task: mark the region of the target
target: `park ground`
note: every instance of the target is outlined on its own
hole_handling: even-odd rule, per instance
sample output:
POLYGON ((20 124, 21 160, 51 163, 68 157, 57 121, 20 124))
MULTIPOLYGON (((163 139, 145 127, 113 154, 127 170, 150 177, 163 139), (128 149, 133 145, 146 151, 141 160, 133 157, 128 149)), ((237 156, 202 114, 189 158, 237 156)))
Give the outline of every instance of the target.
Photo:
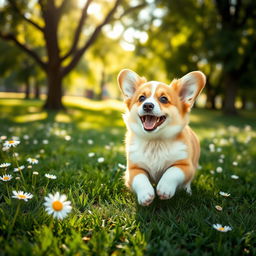
POLYGON ((6 137, 10 139, 15 135, 21 143, 9 151, 0 151, 0 163, 12 163, 9 167, 0 169, 1 175, 11 174, 13 178, 8 182, 0 181, 0 255, 155 255, 256 255, 256 150, 255 113, 245 112, 237 117, 228 117, 217 111, 194 109, 191 115, 191 125, 201 139, 202 151, 199 170, 192 185, 193 194, 190 196, 181 190, 171 200, 161 201, 156 199, 150 207, 139 206, 134 195, 125 188, 122 177, 124 172, 125 158, 124 139, 125 129, 121 116, 123 108, 119 101, 109 101, 99 102, 82 99, 66 97, 64 102, 68 110, 57 113, 41 111, 42 101, 28 100, 13 98, 1 98, 0 103, 0 123, 1 149, 6 137), (72 211, 62 220, 53 219, 45 210, 43 203, 45 195, 59 191, 62 194, 66 194, 72 205, 72 211), (33 194, 33 198, 27 202, 11 198, 12 190, 21 190, 33 194), (219 232, 211 226, 216 223, 232 227, 231 232, 219 232), (28 168, 27 158, 38 158, 38 164, 28 168), (12 169, 22 165, 26 166, 22 171, 24 180, 12 169), (50 180, 45 177, 46 172, 55 175, 58 179, 50 180), (219 194, 220 190, 231 195, 226 197, 219 194), (221 211, 216 209, 217 204, 222 207, 221 211), (18 205, 20 209, 15 219, 18 205), (34 175, 35 170, 39 175, 34 175))

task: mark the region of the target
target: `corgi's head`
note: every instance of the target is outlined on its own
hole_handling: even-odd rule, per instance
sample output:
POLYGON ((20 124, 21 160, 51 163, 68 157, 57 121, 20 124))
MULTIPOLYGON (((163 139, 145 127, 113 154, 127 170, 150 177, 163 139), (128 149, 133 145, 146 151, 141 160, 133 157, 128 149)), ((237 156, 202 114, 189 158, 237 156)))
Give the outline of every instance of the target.
POLYGON ((141 77, 133 71, 125 69, 118 74, 118 83, 124 96, 124 99, 127 107, 127 111, 125 115, 126 126, 139 136, 155 138, 161 137, 166 138, 171 137, 179 133, 185 126, 188 122, 188 114, 201 90, 204 88, 206 80, 205 76, 202 72, 198 71, 191 72, 179 79, 175 80, 169 85, 160 82, 154 81, 147 82, 146 79, 141 77))

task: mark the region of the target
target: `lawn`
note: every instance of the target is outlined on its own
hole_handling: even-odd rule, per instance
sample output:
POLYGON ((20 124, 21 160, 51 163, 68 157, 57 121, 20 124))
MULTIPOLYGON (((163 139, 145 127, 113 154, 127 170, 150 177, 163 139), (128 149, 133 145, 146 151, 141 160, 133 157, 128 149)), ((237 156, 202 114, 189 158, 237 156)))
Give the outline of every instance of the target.
POLYGON ((124 171, 125 160, 124 139, 125 129, 121 116, 122 104, 113 101, 93 102, 88 100, 65 98, 68 111, 59 113, 41 112, 42 101, 15 99, 0 99, 0 123, 1 149, 5 140, 13 138, 20 140, 20 144, 7 151, 0 150, 0 163, 11 163, 10 167, 0 168, 1 175, 11 174, 13 178, 9 181, 1 181, 0 212, 0 255, 140 255, 256 255, 256 131, 255 115, 251 113, 244 113, 239 117, 228 118, 217 112, 194 109, 191 116, 191 125, 200 137, 202 150, 200 168, 192 185, 193 196, 188 195, 183 191, 179 191, 172 200, 162 201, 156 199, 150 207, 139 206, 134 195, 125 188, 122 178, 124 171), (55 219, 45 211, 44 197, 56 191, 66 195, 72 206, 72 211, 62 220, 55 219), (12 190, 30 192, 34 197, 26 202, 12 198, 12 190), (233 229, 226 233, 215 230, 212 225, 218 223, 229 226, 233 229), (32 165, 27 162, 27 158, 36 158, 40 162, 32 165), (22 165, 26 167, 20 172, 13 172, 14 168, 22 165), (46 173, 56 175, 57 179, 47 179, 46 173), (220 196, 219 191, 230 193, 229 197, 220 196), (222 211, 215 209, 216 205, 222 206, 222 211))

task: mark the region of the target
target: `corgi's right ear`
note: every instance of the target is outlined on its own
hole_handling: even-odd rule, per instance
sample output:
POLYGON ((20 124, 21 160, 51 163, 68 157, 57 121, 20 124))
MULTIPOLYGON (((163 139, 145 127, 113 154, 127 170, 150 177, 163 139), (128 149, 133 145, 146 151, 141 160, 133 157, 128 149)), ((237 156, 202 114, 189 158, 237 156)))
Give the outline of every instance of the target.
POLYGON ((141 84, 146 82, 146 79, 142 77, 141 77, 136 73, 128 69, 124 69, 120 71, 120 72, 117 79, 119 86, 123 94, 125 99, 127 99, 131 98, 136 90, 141 84))

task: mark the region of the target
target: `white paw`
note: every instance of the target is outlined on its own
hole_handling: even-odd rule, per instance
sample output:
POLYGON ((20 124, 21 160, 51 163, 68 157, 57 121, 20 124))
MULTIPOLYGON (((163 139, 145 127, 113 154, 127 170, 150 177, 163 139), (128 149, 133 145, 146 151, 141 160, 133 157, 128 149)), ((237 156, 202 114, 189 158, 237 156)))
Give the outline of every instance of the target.
POLYGON ((176 191, 177 185, 175 183, 171 183, 167 182, 164 180, 160 180, 160 181, 157 186, 157 193, 159 197, 161 200, 165 200, 169 199, 174 196, 174 195, 176 191))
POLYGON ((155 195, 155 193, 153 187, 147 187, 142 190, 138 191, 137 192, 138 203, 143 206, 147 206, 151 204, 154 199, 155 195))

